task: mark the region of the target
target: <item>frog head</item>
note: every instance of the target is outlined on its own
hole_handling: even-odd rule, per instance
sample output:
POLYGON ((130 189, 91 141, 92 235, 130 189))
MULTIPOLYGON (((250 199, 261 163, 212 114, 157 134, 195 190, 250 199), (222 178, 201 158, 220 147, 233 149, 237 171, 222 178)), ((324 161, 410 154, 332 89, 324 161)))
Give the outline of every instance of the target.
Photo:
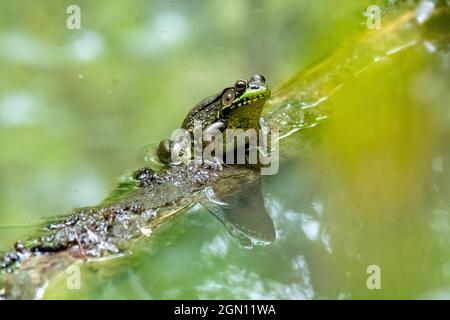
MULTIPOLYGON (((212 129, 220 131, 227 129, 258 129, 260 116, 264 105, 266 101, 270 96, 270 92, 265 83, 265 78, 261 75, 256 74, 251 77, 249 81, 243 80, 237 80, 233 87, 227 87, 219 93, 208 97, 203 100, 192 109, 190 111, 184 120, 181 128, 193 134, 196 123, 200 122, 205 133, 212 129)), ((157 151, 157 156, 161 161, 171 163, 171 156, 174 151, 183 150, 186 146, 181 143, 166 139, 159 144, 157 151)))
POLYGON ((217 119, 222 119, 227 121, 227 128, 238 128, 247 129, 252 128, 257 129, 259 125, 259 120, 262 109, 266 101, 270 96, 270 92, 265 83, 265 78, 261 75, 256 74, 251 77, 249 81, 241 80, 236 81, 233 87, 224 89, 221 95, 221 101, 222 107, 218 110, 217 119))

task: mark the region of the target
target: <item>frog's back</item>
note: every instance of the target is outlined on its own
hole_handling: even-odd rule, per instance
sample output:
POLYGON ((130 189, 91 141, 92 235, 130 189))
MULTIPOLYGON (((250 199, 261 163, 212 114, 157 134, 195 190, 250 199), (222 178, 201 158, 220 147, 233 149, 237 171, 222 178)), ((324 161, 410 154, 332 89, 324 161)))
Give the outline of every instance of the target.
POLYGON ((193 132, 194 126, 194 121, 201 121, 203 129, 209 125, 216 121, 220 106, 220 94, 217 94, 209 96, 200 102, 192 109, 190 111, 184 120, 182 124, 182 128, 193 132))

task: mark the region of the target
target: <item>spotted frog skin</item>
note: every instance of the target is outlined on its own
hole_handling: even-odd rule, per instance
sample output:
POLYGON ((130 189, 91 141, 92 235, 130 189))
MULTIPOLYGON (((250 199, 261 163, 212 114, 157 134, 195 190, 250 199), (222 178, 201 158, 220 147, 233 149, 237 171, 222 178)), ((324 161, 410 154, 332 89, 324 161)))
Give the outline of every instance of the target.
MULTIPOLYGON (((206 134, 214 129, 223 132, 227 129, 258 129, 261 112, 266 101, 270 96, 270 92, 265 83, 265 78, 261 75, 256 74, 251 77, 249 81, 241 80, 237 80, 233 87, 227 87, 219 93, 208 97, 203 100, 190 111, 183 122, 181 128, 188 131, 190 134, 194 134, 194 125, 195 121, 200 121, 202 125, 202 131, 206 134)), ((182 149, 176 142, 166 139, 159 144, 157 151, 157 155, 160 160, 165 163, 171 163, 171 156, 174 149, 182 149)))

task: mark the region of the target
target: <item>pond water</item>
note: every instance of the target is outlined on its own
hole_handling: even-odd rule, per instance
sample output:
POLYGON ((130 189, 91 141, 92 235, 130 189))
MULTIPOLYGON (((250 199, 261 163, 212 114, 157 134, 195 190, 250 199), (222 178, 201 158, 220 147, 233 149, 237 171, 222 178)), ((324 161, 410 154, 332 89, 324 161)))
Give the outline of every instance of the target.
MULTIPOLYGON (((157 231, 134 250, 132 255, 106 262, 117 265, 113 273, 96 262, 83 266, 81 290, 68 290, 63 276, 49 287, 45 298, 102 299, 271 299, 450 298, 449 183, 449 54, 431 47, 425 43, 400 52, 384 63, 376 64, 320 104, 327 118, 318 125, 288 136, 280 145, 292 155, 283 160, 277 175, 263 177, 263 193, 266 208, 275 225, 277 237, 273 244, 244 249, 213 215, 199 207, 194 207, 157 231), (380 275, 380 289, 371 288, 374 272, 380 275)), ((71 30, 66 27, 67 4, 51 0, 44 3, 21 1, 5 4, 0 15, 0 68, 2 75, 0 88, 0 250, 8 250, 16 239, 25 239, 38 223, 51 216, 63 214, 72 208, 99 203, 114 189, 120 175, 142 164, 141 149, 166 137, 180 124, 188 110, 202 99, 239 79, 258 73, 264 74, 270 87, 275 87, 330 54, 352 35, 364 30, 366 22, 365 10, 374 1, 279 1, 214 1, 189 3, 180 1, 81 1, 81 30, 71 30)))

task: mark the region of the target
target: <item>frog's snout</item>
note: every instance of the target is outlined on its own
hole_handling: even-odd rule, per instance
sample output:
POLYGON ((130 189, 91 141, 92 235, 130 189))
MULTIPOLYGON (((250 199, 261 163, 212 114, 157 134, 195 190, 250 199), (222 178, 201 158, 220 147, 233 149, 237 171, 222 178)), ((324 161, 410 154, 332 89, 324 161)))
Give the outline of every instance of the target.
POLYGON ((266 87, 265 82, 265 77, 259 74, 256 74, 252 76, 249 81, 249 87, 251 88, 266 87))
POLYGON ((257 74, 253 75, 250 79, 250 82, 260 82, 265 83, 265 78, 264 76, 259 74, 257 74))

